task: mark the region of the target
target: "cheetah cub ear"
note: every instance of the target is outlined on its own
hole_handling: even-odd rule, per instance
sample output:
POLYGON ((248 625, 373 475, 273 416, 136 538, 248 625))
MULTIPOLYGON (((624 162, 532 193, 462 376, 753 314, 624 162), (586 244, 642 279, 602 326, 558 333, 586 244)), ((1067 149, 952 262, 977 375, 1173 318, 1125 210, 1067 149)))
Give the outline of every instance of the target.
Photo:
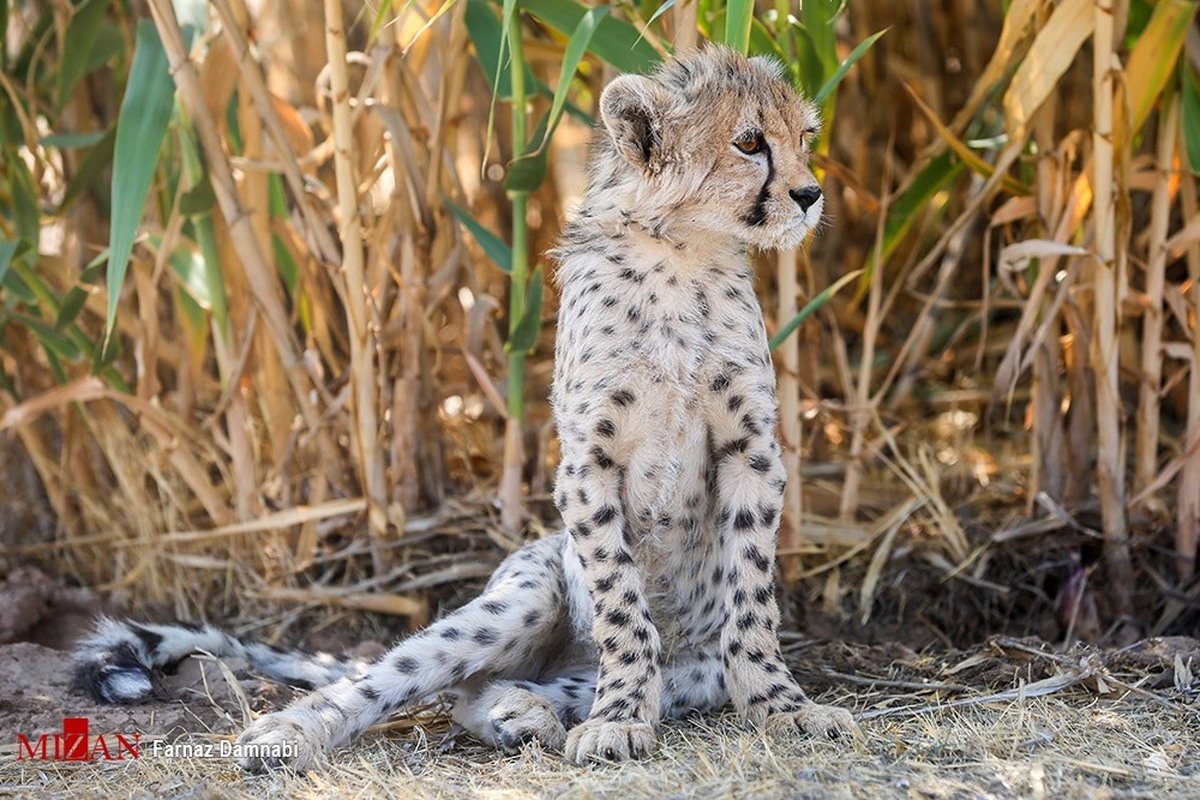
POLYGON ((647 77, 638 75, 620 75, 608 84, 600 98, 600 114, 605 128, 620 155, 633 165, 652 174, 660 173, 665 163, 663 149, 662 128, 666 110, 672 99, 666 91, 647 77))

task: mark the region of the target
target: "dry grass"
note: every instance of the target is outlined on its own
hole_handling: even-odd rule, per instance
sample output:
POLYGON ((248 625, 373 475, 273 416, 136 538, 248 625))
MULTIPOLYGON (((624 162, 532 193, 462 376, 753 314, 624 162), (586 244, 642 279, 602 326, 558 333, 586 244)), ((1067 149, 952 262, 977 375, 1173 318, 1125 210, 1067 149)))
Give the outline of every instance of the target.
POLYGON ((1000 704, 934 711, 916 717, 865 721, 866 742, 862 746, 824 741, 774 741, 740 727, 731 716, 675 723, 665 729, 659 751, 649 761, 619 766, 576 767, 535 748, 508 757, 441 734, 370 737, 337 753, 336 763, 306 776, 244 777, 226 760, 143 758, 127 765, 42 765, 29 770, 6 758, 0 765, 0 793, 43 796, 210 797, 247 798, 277 797, 522 798, 796 798, 954 797, 1005 798, 1195 797, 1200 792, 1194 707, 1163 704, 1131 693, 1110 701, 1078 693, 1000 704))

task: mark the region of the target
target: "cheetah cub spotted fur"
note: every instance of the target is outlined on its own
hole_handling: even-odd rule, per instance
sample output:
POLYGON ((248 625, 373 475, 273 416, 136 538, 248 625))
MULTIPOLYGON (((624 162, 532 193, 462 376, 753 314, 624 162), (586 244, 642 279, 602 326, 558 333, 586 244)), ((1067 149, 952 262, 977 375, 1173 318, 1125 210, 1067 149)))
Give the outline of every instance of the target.
POLYGON ((242 744, 293 744, 291 758, 246 755, 242 766, 254 771, 280 766, 306 769, 392 711, 431 695, 452 694, 455 718, 481 738, 507 750, 535 740, 577 762, 639 758, 653 750, 658 721, 733 704, 742 717, 777 734, 796 730, 822 736, 858 732, 848 711, 812 704, 790 675, 778 646, 773 557, 785 480, 776 430, 775 378, 746 248, 795 248, 818 223, 824 201, 808 164, 818 116, 767 61, 713 46, 667 63, 654 76, 618 76, 603 92, 588 189, 556 252, 561 291, 552 400, 563 452, 554 495, 566 532, 531 543, 503 561, 479 598, 402 642, 374 664, 292 653, 242 641, 214 629, 104 621, 77 654, 79 680, 95 697, 111 703, 138 700, 150 691, 149 670, 198 649, 243 655, 270 675, 319 687, 280 712, 263 716, 241 735, 242 744))

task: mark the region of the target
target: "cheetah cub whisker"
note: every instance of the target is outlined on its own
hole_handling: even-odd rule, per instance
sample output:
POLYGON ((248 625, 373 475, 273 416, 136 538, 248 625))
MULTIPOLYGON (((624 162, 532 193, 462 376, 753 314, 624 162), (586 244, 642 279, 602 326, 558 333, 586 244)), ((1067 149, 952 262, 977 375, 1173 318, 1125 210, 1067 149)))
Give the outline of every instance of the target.
POLYGON ((552 399, 562 453, 554 494, 566 531, 529 544, 505 560, 477 599, 404 641, 372 665, 249 644, 215 629, 105 621, 77 653, 78 679, 98 700, 129 703, 150 693, 150 670, 199 649, 242 655, 273 677, 320 687, 281 711, 261 717, 240 736, 244 744, 292 743, 291 758, 247 757, 241 763, 252 772, 280 766, 306 770, 387 713, 435 694, 455 696, 454 717, 483 740, 510 750, 533 740, 578 762, 640 758, 653 750, 659 720, 733 705, 742 717, 772 733, 858 734, 849 712, 811 703, 785 667, 777 637, 779 614, 774 595, 774 553, 785 481, 777 430, 775 378, 746 248, 795 248, 818 223, 824 201, 808 164, 818 113, 783 80, 775 63, 712 46, 664 64, 653 76, 618 76, 603 92, 586 193, 555 254, 561 290, 552 399))

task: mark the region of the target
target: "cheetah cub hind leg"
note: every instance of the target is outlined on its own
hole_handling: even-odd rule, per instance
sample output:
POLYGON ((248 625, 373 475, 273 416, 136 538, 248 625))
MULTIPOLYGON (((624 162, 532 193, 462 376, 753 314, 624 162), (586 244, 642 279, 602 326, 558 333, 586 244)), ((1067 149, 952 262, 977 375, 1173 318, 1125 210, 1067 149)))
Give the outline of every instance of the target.
POLYGON ((488 712, 488 722, 496 746, 508 752, 519 750, 522 746, 535 742, 549 750, 560 751, 566 742, 566 729, 555 710, 548 700, 525 688, 517 686, 505 687, 488 712))

